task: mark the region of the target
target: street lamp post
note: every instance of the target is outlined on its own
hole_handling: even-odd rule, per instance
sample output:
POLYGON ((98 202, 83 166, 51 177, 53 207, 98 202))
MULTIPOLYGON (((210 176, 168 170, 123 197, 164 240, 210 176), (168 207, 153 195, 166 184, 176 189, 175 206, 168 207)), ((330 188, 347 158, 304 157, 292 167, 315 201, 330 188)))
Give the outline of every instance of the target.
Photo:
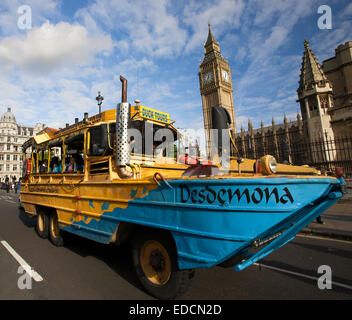
POLYGON ((96 99, 98 103, 99 111, 99 115, 101 112, 101 106, 104 99, 103 96, 102 97, 100 90, 98 93, 98 97, 97 95, 96 99))

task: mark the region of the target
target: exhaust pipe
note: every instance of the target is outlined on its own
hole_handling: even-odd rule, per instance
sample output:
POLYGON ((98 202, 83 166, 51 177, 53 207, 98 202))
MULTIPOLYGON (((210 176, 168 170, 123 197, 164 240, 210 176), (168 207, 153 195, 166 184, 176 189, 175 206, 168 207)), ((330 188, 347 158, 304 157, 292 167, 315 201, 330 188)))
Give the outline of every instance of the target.
POLYGON ((127 101, 127 81, 124 77, 120 76, 120 80, 122 83, 122 94, 121 103, 117 105, 116 120, 116 157, 115 162, 117 169, 118 176, 122 179, 130 178, 133 176, 133 172, 128 172, 126 167, 130 162, 130 150, 128 140, 128 127, 130 116, 130 105, 127 101))

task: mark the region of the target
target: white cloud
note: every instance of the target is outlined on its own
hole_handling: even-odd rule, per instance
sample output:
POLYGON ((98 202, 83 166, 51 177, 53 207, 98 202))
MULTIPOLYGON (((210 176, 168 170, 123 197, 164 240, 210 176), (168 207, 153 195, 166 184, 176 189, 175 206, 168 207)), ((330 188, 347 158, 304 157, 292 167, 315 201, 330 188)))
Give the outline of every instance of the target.
POLYGON ((122 35, 129 40, 127 42, 119 37, 116 40, 118 48, 125 54, 127 50, 141 52, 145 54, 160 57, 170 56, 180 53, 183 47, 187 37, 187 32, 179 26, 179 22, 177 16, 169 12, 169 8, 171 4, 170 0, 118 0, 114 1, 106 0, 100 0, 93 3, 89 6, 80 10, 76 14, 76 18, 81 19, 90 30, 97 30, 101 28, 110 30, 122 35))
POLYGON ((35 27, 40 25, 47 20, 49 16, 58 16, 59 14, 60 1, 56 0, 28 0, 24 1, 16 0, 2 0, 0 4, 0 30, 4 36, 8 36, 22 33, 17 24, 18 20, 21 15, 18 12, 18 8, 23 5, 29 6, 31 10, 32 20, 31 18, 32 24, 35 27))
MULTIPOLYGON (((251 88, 256 84, 262 88, 265 87, 270 90, 275 89, 272 85, 267 86, 281 77, 284 85, 287 85, 287 81, 293 81, 286 73, 291 73, 293 64, 284 66, 284 61, 288 61, 286 56, 280 56, 277 51, 290 40, 290 33, 299 20, 308 15, 311 11, 312 3, 308 3, 304 0, 300 0, 295 2, 287 1, 280 1, 279 6, 276 2, 266 1, 251 1, 249 4, 249 12, 256 12, 254 22, 256 26, 252 26, 253 31, 248 35, 248 55, 251 61, 245 73, 241 77, 237 89, 239 93, 239 100, 245 98, 247 94, 252 95, 246 88, 251 88), (271 26, 269 30, 260 28, 271 26)), ((298 82, 299 70, 293 70, 297 75, 298 82)), ((289 58, 290 61, 294 60, 295 56, 289 58)))
POLYGON ((208 30, 206 24, 210 21, 213 30, 217 37, 227 29, 234 27, 239 27, 241 15, 244 9, 245 5, 242 0, 218 0, 214 2, 204 1, 198 1, 192 0, 184 9, 184 15, 183 22, 192 27, 193 33, 186 46, 185 51, 190 52, 196 48, 199 48, 201 44, 205 42, 208 30))
POLYGON ((351 17, 352 15, 352 3, 350 3, 343 11, 341 14, 341 18, 348 17, 348 16, 351 17))
POLYGON ((290 12, 292 9, 292 1, 288 0, 275 0, 274 2, 270 0, 251 0, 251 5, 256 9, 255 12, 254 25, 268 25, 272 23, 273 19, 275 19, 279 13, 290 12))
POLYGON ((21 68, 37 73, 46 73, 58 67, 67 66, 83 65, 91 62, 94 56, 103 51, 112 49, 112 42, 110 36, 102 35, 98 37, 91 37, 83 26, 79 25, 72 25, 63 21, 53 26, 48 20, 40 27, 31 29, 27 34, 20 36, 19 35, 5 38, 0 42, 0 60, 3 63, 11 63, 21 68))
POLYGON ((310 40, 310 46, 315 54, 319 58, 319 63, 323 64, 323 60, 330 58, 335 55, 334 49, 339 45, 344 43, 347 41, 352 41, 351 28, 352 30, 352 20, 340 21, 337 19, 333 26, 333 29, 329 30, 324 30, 318 33, 315 37, 310 40))

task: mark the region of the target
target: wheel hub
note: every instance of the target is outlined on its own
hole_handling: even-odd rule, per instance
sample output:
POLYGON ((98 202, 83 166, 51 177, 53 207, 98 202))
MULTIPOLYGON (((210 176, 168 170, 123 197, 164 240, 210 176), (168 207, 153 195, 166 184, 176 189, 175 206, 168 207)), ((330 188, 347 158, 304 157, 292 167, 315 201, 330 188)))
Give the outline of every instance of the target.
POLYGON ((143 271, 149 281, 155 285, 165 285, 169 280, 171 276, 172 272, 172 266, 170 257, 167 250, 165 248, 159 241, 151 240, 147 240, 142 246, 140 250, 140 263, 143 271))
POLYGON ((156 249, 151 252, 149 260, 150 265, 155 269, 155 271, 159 272, 165 269, 165 259, 163 255, 160 251, 156 249))

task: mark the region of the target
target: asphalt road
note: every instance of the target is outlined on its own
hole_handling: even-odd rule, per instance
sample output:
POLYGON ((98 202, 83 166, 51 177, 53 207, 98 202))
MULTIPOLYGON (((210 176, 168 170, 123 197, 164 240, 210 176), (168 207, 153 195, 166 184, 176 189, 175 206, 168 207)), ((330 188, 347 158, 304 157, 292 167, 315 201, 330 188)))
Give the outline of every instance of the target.
MULTIPOLYGON (((0 299, 42 299, 67 299, 152 300, 153 298, 143 291, 134 273, 128 248, 117 248, 111 245, 103 245, 71 235, 67 234, 65 247, 56 247, 48 241, 38 237, 34 229, 35 219, 26 215, 23 211, 18 209, 17 195, 13 193, 7 194, 1 189, 0 194, 0 299), (21 259, 36 272, 31 279, 23 278, 26 274, 19 268, 21 259), (15 253, 11 254, 12 249, 15 253)), ((300 299, 352 299, 352 242, 348 242, 308 237, 297 236, 293 241, 259 262, 263 265, 254 265, 238 273, 232 270, 218 267, 207 269, 198 269, 191 288, 181 299, 188 300, 208 300, 277 299, 281 300, 300 299), (321 289, 317 286, 319 277, 326 275, 326 270, 319 274, 318 267, 327 264, 331 269, 332 288, 321 289)))

